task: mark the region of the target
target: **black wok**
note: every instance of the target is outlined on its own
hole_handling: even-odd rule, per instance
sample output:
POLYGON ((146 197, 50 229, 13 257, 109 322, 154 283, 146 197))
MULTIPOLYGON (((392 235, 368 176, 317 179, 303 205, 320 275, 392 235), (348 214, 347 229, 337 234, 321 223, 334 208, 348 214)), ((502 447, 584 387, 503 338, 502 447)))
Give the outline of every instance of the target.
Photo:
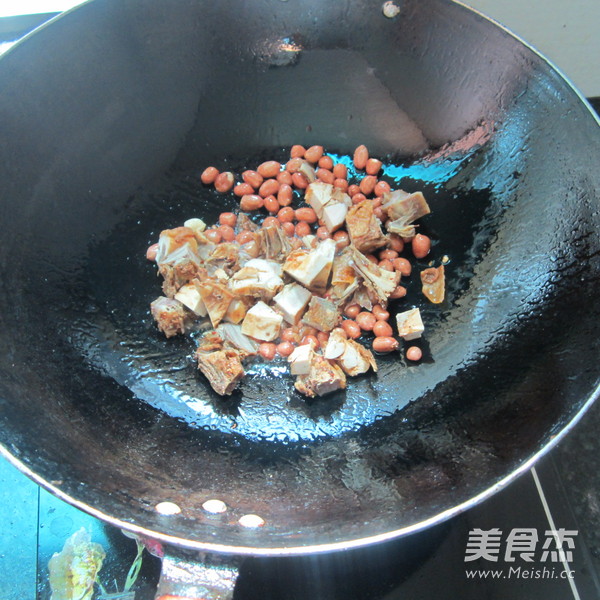
POLYGON ((597 395, 600 328, 598 293, 600 238, 600 129, 584 101, 547 62, 504 30, 463 6, 442 0, 403 0, 398 17, 386 19, 378 2, 138 0, 94 0, 39 29, 0 60, 0 159, 2 252, 0 274, 0 438, 5 456, 39 483, 80 508, 128 530, 188 549, 238 554, 286 555, 339 549, 397 537, 440 522, 492 494, 530 466, 574 424, 597 395), (161 230, 198 215, 210 223, 234 198, 215 195, 198 182, 198 173, 209 164, 236 169, 284 154, 292 143, 319 144, 343 156, 361 142, 386 160, 385 175, 394 186, 425 191, 434 212, 421 225, 434 240, 433 257, 449 256, 447 298, 439 307, 420 302, 415 282, 407 304, 421 306, 427 326, 424 364, 409 368, 399 354, 382 358, 379 373, 352 381, 347 392, 308 403, 294 393, 291 379, 258 365, 231 399, 216 397, 190 361, 191 346, 184 339, 165 340, 152 325, 147 305, 159 292, 159 283, 143 252, 161 230), (201 508, 211 497, 224 501, 229 510, 215 517, 201 508), (237 523, 249 512, 263 517, 264 527, 248 530, 237 523), (163 500, 178 504, 182 513, 165 517, 154 510, 163 500))

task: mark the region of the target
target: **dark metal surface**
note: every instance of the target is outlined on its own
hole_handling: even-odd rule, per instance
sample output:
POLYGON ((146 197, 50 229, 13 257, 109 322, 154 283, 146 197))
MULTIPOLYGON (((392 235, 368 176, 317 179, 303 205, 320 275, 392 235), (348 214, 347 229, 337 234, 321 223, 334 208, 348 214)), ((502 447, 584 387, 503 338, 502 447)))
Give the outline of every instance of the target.
POLYGON ((600 136, 597 122, 577 95, 544 61, 505 32, 458 5, 439 1, 405 1, 397 19, 385 19, 377 2, 332 3, 268 1, 254 4, 96 0, 57 20, 0 59, 1 194, 0 323, 0 443, 52 490, 112 521, 190 547, 251 553, 295 553, 390 536, 446 517, 524 465, 575 418, 597 389, 600 328, 598 316, 600 136), (307 405, 293 395, 290 379, 259 370, 232 401, 214 397, 186 359, 187 343, 160 339, 148 317, 148 305, 159 286, 142 253, 159 231, 194 215, 212 221, 224 202, 195 183, 203 166, 247 165, 250 157, 271 156, 294 143, 319 143, 344 155, 361 142, 386 160, 387 180, 408 189, 425 188, 434 212, 422 225, 438 241, 433 256, 450 255, 448 298, 440 308, 426 308, 428 360, 416 369, 388 357, 377 376, 355 381, 347 394, 307 405), (259 530, 244 530, 236 521, 245 513, 257 513, 267 521, 259 530), (230 508, 221 516, 209 516, 200 506, 209 498, 221 498, 230 508), (168 499, 182 508, 180 515, 159 516, 153 506, 168 499))

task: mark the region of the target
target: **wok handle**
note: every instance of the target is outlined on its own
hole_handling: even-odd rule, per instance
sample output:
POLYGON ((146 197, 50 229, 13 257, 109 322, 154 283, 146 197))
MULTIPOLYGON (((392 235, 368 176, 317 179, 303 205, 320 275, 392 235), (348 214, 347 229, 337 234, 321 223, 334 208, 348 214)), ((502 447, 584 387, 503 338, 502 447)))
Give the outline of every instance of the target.
POLYGON ((165 553, 162 559, 162 565, 160 578, 156 593, 155 600, 232 600, 241 561, 240 557, 199 553, 192 555, 175 554, 165 549, 165 553))

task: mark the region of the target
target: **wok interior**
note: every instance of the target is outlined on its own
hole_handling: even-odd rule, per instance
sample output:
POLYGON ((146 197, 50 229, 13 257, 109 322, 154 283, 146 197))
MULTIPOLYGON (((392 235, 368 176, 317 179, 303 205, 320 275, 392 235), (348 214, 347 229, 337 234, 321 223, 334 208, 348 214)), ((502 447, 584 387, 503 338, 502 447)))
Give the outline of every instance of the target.
POLYGON ((0 119, 7 132, 0 162, 4 190, 0 226, 3 240, 0 333, 6 352, 0 359, 1 441, 11 453, 66 494, 112 517, 197 547, 223 546, 240 551, 286 551, 371 537, 406 528, 465 502, 508 474, 543 447, 573 419, 597 387, 598 311, 593 292, 598 276, 598 126, 571 89, 546 64, 504 32, 454 3, 405 1, 398 18, 386 20, 378 3, 281 3, 115 2, 97 0, 58 20, 26 41, 1 61, 0 119), (360 142, 386 159, 385 174, 404 189, 424 189, 434 212, 422 225, 449 257, 447 301, 438 308, 411 297, 424 309, 426 362, 408 369, 397 356, 382 359, 380 373, 351 381, 348 392, 308 404, 294 395, 291 379, 259 368, 231 401, 214 396, 189 361, 189 341, 161 339, 151 324, 147 308, 160 286, 143 254, 160 230, 197 215, 211 223, 228 203, 196 183, 199 171, 209 164, 239 168, 281 155, 292 143, 318 144, 345 156, 360 142), (244 513, 258 513, 268 522, 260 531, 244 532, 235 522, 244 513), (215 496, 231 507, 224 517, 207 516, 200 504, 215 496), (182 515, 165 519, 152 509, 163 499, 178 503, 182 515))

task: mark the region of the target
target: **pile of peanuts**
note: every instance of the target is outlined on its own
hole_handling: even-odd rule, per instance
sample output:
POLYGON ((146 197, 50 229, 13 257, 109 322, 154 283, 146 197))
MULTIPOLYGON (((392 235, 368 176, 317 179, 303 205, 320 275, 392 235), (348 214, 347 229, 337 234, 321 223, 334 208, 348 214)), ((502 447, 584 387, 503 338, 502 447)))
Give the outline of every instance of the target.
MULTIPOLYGON (((293 208, 292 204, 300 205, 303 194, 310 182, 300 168, 306 160, 314 169, 317 179, 340 189, 349 195, 354 205, 370 198, 376 215, 384 225, 388 218, 382 207, 383 195, 392 190, 386 181, 378 179, 382 166, 382 161, 370 157, 366 146, 360 145, 354 150, 353 163, 356 170, 366 174, 350 184, 346 165, 334 162, 330 156, 325 155, 323 147, 318 145, 307 148, 295 144, 290 150, 290 158, 285 164, 272 160, 264 162, 254 170, 246 170, 241 174, 242 182, 235 183, 234 173, 227 171, 221 172, 215 167, 208 167, 201 174, 202 184, 214 186, 216 192, 225 193, 232 191, 240 200, 240 211, 249 213, 261 210, 270 214, 261 222, 264 227, 276 220, 290 238, 295 238, 299 247, 301 237, 312 234, 321 240, 333 238, 339 251, 350 244, 348 233, 342 229, 330 234, 311 207, 306 205, 293 208)), ((355 339, 368 332, 373 334, 372 349, 378 353, 387 353, 396 350, 399 344, 389 323, 390 313, 380 305, 375 305, 371 311, 364 310, 357 303, 344 307, 341 328, 345 337, 355 339)), ((402 277, 410 277, 412 269, 410 261, 399 254, 409 248, 416 259, 423 259, 430 253, 431 241, 427 235, 418 234, 412 238, 402 238, 392 232, 389 247, 374 254, 366 254, 367 258, 383 269, 399 272, 402 277)), ((329 334, 301 324, 281 330, 280 343, 262 343, 258 351, 266 360, 271 360, 277 355, 288 357, 297 345, 311 342, 317 349, 326 345, 329 334)), ((211 242, 235 241, 247 245, 253 241, 254 233, 246 230, 235 232, 237 214, 223 211, 219 217, 219 224, 207 229, 204 233, 211 242)), ((421 360, 423 351, 417 346, 410 346, 406 352, 406 359, 413 361, 421 360)), ((389 299, 397 299, 406 296, 406 287, 399 285, 389 299)))

